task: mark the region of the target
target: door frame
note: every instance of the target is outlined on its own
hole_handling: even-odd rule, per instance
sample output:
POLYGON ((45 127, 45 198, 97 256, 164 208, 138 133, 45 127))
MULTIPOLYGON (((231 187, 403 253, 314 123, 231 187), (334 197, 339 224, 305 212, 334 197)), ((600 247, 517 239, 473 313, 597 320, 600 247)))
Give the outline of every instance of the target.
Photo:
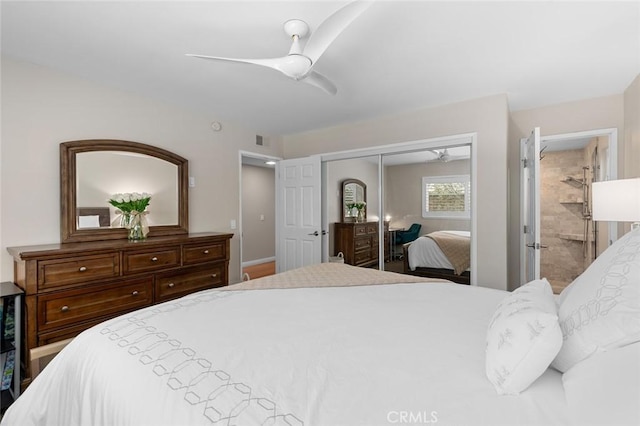
MULTIPOLYGON (((243 157, 267 161, 279 161, 283 158, 242 150, 238 150, 239 168, 239 216, 237 225, 237 229, 239 240, 239 250, 240 254, 239 271, 239 275, 242 280, 243 274, 243 202, 242 204, 243 186, 242 172, 243 162, 243 157)), ((274 185, 276 185, 276 180, 274 177, 274 185)), ((276 228, 276 241, 277 239, 277 226, 276 228)), ((274 220, 278 220, 274 216, 274 220)), ((274 247, 276 243, 274 240, 274 247)), ((277 200, 277 193, 276 198, 277 200)))
MULTIPOLYGON (((324 164, 329 161, 353 159, 367 157, 378 156, 378 186, 379 200, 377 214, 379 218, 384 218, 384 183, 382 156, 434 149, 446 148, 464 145, 469 145, 471 152, 470 166, 471 186, 471 217, 470 221, 471 245, 470 262, 471 278, 470 285, 478 286, 477 267, 477 249, 478 245, 477 236, 477 214, 478 210, 477 183, 478 170, 477 163, 477 132, 468 133, 382 145, 379 146, 320 154, 324 172, 324 164)), ((323 198, 322 213, 322 229, 329 229, 326 198, 323 198)), ((384 244, 379 244, 379 267, 381 270, 384 262, 384 244)), ((384 241, 384 221, 379 219, 379 241, 384 241)), ((328 244, 323 244, 322 253, 323 261, 328 260, 328 244)), ((323 190, 323 197, 328 196, 323 190)), ((323 180, 323 188, 326 186, 323 180)))
MULTIPOLYGON (((558 143, 565 142, 569 140, 605 136, 609 136, 609 162, 608 166, 609 174, 609 180, 614 180, 618 178, 618 128, 604 128, 599 129, 567 133, 544 136, 540 136, 541 143, 558 143)), ((520 216, 520 226, 519 230, 520 238, 520 285, 526 284, 526 237, 524 233, 525 215, 528 200, 521 191, 520 216)), ((609 240, 609 246, 618 239, 618 228, 616 222, 608 222, 609 240)), ((526 138, 520 140, 520 173, 521 183, 525 176, 522 160, 524 157, 525 149, 524 142, 526 138)))

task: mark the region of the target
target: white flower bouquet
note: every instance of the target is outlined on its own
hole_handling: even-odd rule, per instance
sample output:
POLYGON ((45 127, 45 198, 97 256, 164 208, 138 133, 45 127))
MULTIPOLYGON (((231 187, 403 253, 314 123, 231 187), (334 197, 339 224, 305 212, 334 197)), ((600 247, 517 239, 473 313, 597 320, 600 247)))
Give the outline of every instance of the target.
POLYGON ((128 235, 128 239, 133 240, 145 239, 149 231, 149 227, 146 220, 145 216, 148 212, 145 211, 150 203, 151 195, 145 192, 141 193, 133 192, 135 193, 116 193, 107 201, 118 210, 117 212, 120 216, 112 224, 112 226, 117 226, 118 221, 120 226, 129 230, 128 235))
POLYGON ((116 193, 107 201, 113 206, 125 213, 130 213, 135 212, 140 213, 144 212, 150 203, 151 195, 145 192, 141 193, 134 192, 132 193, 116 193))

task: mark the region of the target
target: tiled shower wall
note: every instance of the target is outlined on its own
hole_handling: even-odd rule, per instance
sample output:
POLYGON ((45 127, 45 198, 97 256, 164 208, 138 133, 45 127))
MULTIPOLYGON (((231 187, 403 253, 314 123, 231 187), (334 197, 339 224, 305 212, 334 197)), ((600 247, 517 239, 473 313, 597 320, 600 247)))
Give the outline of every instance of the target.
POLYGON ((541 244, 548 247, 541 250, 541 277, 546 277, 554 288, 554 292, 558 293, 584 271, 583 236, 584 232, 583 209, 583 189, 575 182, 571 184, 564 181, 569 177, 582 180, 583 176, 583 165, 586 167, 584 149, 575 150, 544 152, 541 162, 541 192, 540 196, 541 208, 541 244))

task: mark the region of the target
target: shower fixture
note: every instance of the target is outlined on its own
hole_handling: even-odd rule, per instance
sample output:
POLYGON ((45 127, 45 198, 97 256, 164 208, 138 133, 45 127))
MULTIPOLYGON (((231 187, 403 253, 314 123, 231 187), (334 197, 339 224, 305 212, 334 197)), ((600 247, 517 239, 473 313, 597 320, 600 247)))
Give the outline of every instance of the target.
POLYGON ((567 176, 566 179, 562 180, 562 182, 564 182, 568 184, 577 188, 581 188, 585 185, 585 179, 581 179, 575 178, 571 176, 567 176))

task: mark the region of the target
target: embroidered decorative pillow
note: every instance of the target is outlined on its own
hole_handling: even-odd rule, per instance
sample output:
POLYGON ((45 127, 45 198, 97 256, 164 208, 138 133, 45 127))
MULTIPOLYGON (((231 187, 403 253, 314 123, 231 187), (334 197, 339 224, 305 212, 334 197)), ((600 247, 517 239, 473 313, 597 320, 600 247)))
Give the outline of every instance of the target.
POLYGON ((563 335, 563 346, 551 366, 562 372, 569 370, 572 366, 596 353, 624 346, 640 340, 640 228, 626 234, 607 249, 568 287, 561 294, 558 312, 560 325, 563 335))
POLYGON ((562 333, 559 326, 553 292, 546 278, 527 283, 511 293, 499 304, 488 328, 486 348, 486 374, 498 394, 518 394, 524 390, 543 374, 560 349, 562 342, 562 333))

